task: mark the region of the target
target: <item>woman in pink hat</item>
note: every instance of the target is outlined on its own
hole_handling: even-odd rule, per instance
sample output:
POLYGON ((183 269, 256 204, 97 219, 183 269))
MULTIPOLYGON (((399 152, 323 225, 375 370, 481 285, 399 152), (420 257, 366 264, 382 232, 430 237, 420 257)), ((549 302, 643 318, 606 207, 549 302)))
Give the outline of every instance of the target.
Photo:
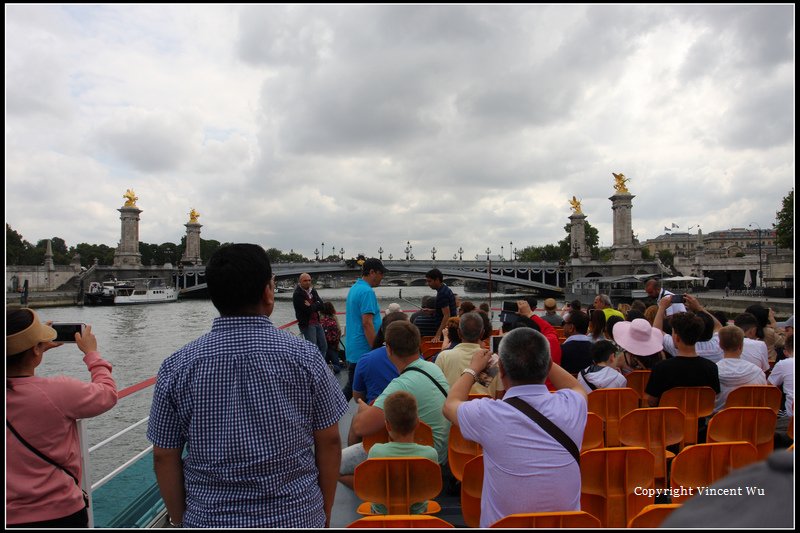
POLYGON ((631 322, 624 321, 616 323, 613 327, 614 340, 618 346, 624 350, 623 355, 618 361, 618 366, 624 375, 634 370, 652 369, 655 365, 663 359, 663 333, 654 327, 645 319, 636 319, 631 322))
POLYGON ((101 358, 97 350, 97 340, 88 325, 82 333, 75 333, 76 346, 85 354, 83 360, 91 375, 90 383, 62 376, 54 378, 36 377, 35 370, 41 363, 45 352, 62 344, 54 342, 56 331, 48 324, 42 324, 33 309, 21 308, 7 310, 6 373, 6 514, 7 526, 44 528, 61 527, 88 527, 87 501, 78 481, 81 477, 81 458, 76 419, 96 416, 110 410, 117 402, 116 384, 111 375, 111 364, 101 358))

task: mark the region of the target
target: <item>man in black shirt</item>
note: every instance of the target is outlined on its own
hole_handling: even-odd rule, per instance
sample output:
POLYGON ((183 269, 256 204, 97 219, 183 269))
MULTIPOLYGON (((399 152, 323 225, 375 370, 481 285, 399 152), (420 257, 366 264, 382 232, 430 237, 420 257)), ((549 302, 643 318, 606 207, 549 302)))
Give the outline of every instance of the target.
POLYGON ((446 327, 448 319, 452 316, 456 316, 457 312, 455 297, 454 293, 448 286, 443 283, 443 275, 439 269, 434 268, 426 273, 426 282, 430 288, 437 291, 435 307, 436 313, 436 318, 439 323, 433 340, 438 341, 442 339, 442 332, 446 327))

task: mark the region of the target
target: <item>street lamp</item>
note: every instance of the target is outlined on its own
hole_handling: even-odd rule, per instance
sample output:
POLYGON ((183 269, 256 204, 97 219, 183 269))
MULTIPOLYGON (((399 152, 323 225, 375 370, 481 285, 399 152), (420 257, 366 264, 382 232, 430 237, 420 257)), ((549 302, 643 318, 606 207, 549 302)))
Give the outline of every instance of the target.
POLYGON ((515 257, 513 245, 513 241, 510 241, 509 246, 509 252, 512 257, 513 260, 516 261, 516 257, 515 257))
POLYGON ((325 245, 323 241, 321 244, 322 250, 322 254, 321 252, 322 258, 322 260, 326 260, 325 259, 324 249, 325 245))
POLYGON ((459 261, 463 261, 463 248, 461 247, 459 247, 458 251, 459 257, 459 261))
POLYGON ((393 258, 393 256, 390 252, 389 257, 390 262, 393 258))
POLYGON ((407 246, 405 247, 406 261, 408 261, 412 248, 411 244, 410 246, 410 241, 407 241, 407 246))
POLYGON ((379 255, 379 259, 382 260, 382 255, 383 251, 382 247, 379 247, 379 251, 378 249, 379 255))
POLYGON ((344 260, 344 254, 345 250, 342 248, 344 247, 340 248, 340 255, 342 260, 344 260))
POLYGON ((491 250, 488 246, 485 252, 487 256, 487 261, 491 260, 490 259, 491 250))
POLYGON ((432 260, 435 261, 436 259, 435 255, 437 252, 437 250, 435 246, 433 248, 432 246, 431 252, 432 256, 432 260))
POLYGON ((315 248, 314 252, 315 256, 315 260, 318 261, 319 261, 319 255, 320 253, 318 248, 315 248))
POLYGON ((752 223, 748 226, 752 228, 753 224, 757 227, 757 231, 759 263, 758 278, 758 287, 762 289, 763 283, 762 260, 761 248, 762 249, 761 233, 762 231, 759 224, 755 223, 752 223))
POLYGON ((501 245, 501 250, 500 259, 501 261, 504 260, 504 247, 505 246, 501 245))

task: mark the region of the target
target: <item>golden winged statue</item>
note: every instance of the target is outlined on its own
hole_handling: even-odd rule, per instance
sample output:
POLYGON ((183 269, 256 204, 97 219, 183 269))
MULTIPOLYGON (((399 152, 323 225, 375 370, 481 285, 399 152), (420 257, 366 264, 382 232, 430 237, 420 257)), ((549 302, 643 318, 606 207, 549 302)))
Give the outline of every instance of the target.
POLYGON ((123 207, 136 207, 136 203, 135 203, 138 198, 132 189, 128 189, 122 197, 127 199, 123 207))
POLYGON ((623 175, 622 173, 618 174, 612 172, 612 174, 615 178, 616 182, 614 186, 615 190, 620 193, 630 193, 626 186, 625 183, 630 180, 623 175))
POLYGON ((582 201, 578 200, 574 195, 571 200, 569 202, 575 214, 582 214, 581 206, 581 202, 582 201))
POLYGON ((194 208, 192 208, 189 214, 190 218, 189 223, 197 223, 197 219, 199 218, 200 214, 201 213, 197 212, 194 208))

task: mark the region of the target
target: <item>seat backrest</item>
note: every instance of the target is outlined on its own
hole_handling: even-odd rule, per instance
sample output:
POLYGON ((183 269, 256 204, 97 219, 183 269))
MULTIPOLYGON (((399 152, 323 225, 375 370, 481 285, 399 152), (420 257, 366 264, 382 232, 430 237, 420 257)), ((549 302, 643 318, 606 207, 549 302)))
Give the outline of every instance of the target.
POLYGON ((591 412, 588 412, 581 448, 581 452, 592 449, 605 447, 603 421, 601 417, 595 413, 591 412))
POLYGON ((673 511, 682 505, 674 503, 672 504, 652 504, 647 506, 629 521, 628 528, 658 528, 661 524, 673 511))
POLYGON ((600 522, 597 518, 584 511, 563 511, 558 512, 522 513, 509 515, 499 520, 490 526, 492 528, 597 528, 601 527, 600 522))
POLYGON ((481 502, 484 472, 483 455, 481 454, 469 460, 463 468, 463 477, 461 485, 461 508, 465 524, 469 527, 476 528, 480 527, 481 502))
POLYGON ((348 525, 347 528, 398 528, 402 529, 411 528, 454 528, 455 526, 435 516, 418 514, 414 515, 379 515, 364 517, 357 520, 348 525))
POLYGON ((622 528, 626 527, 629 520, 648 504, 654 503, 654 497, 641 489, 654 488, 654 456, 649 450, 639 447, 621 447, 617 448, 603 448, 586 451, 581 454, 581 509, 600 519, 601 527, 622 528))
POLYGON ((698 419, 710 415, 713 411, 715 405, 716 393, 711 387, 704 386, 700 387, 675 387, 664 392, 659 400, 659 407, 677 407, 684 415, 684 438, 681 446, 698 443, 698 419))
MULTIPOLYGON (((420 420, 414 434, 414 442, 421 445, 434 446, 434 442, 432 428, 423 421, 420 420)), ((368 452, 374 444, 381 443, 386 443, 390 441, 388 433, 385 426, 373 434, 364 436, 362 442, 365 452, 368 452)))
POLYGON ((707 442, 721 442, 746 441, 754 445, 758 451, 758 460, 765 459, 774 449, 774 433, 777 417, 774 411, 767 407, 731 407, 723 409, 714 415, 709 423, 707 433, 707 442))
POLYGON ((595 390, 588 394, 588 411, 598 414, 604 420, 605 442, 606 446, 619 446, 618 429, 619 421, 625 414, 639 407, 639 397, 633 389, 627 388, 603 388, 595 390))
POLYGON ((458 426, 454 424, 451 424, 448 440, 448 463, 453 474, 459 481, 462 480, 464 467, 467 462, 474 457, 482 453, 482 447, 476 442, 467 440, 463 437, 458 426))
POLYGON ((442 489, 441 467, 435 462, 421 457, 392 457, 390 458, 376 458, 368 459, 357 466, 354 472, 354 491, 362 500, 385 505, 389 514, 409 514, 412 503, 422 502, 436 497, 442 489))
POLYGON ((634 370, 625 376, 629 388, 632 388, 638 394, 640 399, 639 406, 642 407, 648 407, 646 398, 645 397, 645 389, 651 374, 651 370, 634 370))
POLYGON ((683 449, 672 461, 670 476, 673 503, 682 503, 697 493, 693 490, 687 490, 687 488, 704 487, 729 474, 731 470, 742 467, 757 461, 757 451, 755 446, 745 441, 709 443, 689 446, 683 449))
POLYGON ((770 407, 777 414, 780 408, 782 396, 782 392, 779 388, 772 385, 744 385, 731 390, 726 400, 725 407, 770 407))
POLYGON ((675 407, 638 408, 626 414, 620 421, 619 436, 621 443, 626 446, 638 446, 649 450, 655 458, 654 475, 656 479, 666 479, 667 469, 667 446, 678 443, 682 440, 684 435, 683 414, 675 407))
POLYGON ((422 355, 424 359, 429 360, 434 356, 441 352, 441 346, 430 346, 422 349, 422 355))

